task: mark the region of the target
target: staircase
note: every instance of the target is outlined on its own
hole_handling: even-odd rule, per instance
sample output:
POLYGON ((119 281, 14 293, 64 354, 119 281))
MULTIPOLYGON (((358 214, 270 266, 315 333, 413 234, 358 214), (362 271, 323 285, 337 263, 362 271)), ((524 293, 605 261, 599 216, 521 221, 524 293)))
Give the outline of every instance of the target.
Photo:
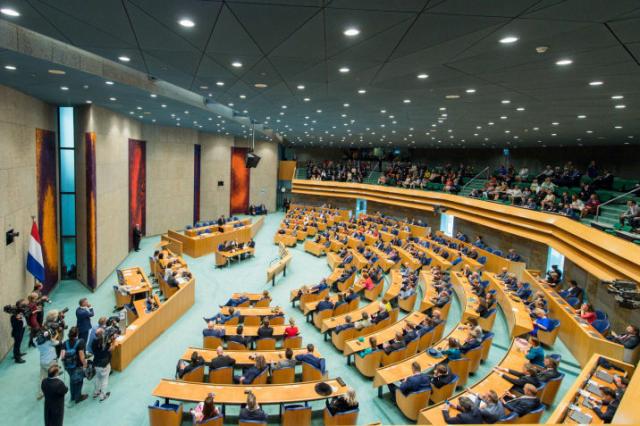
MULTIPOLYGON (((619 218, 622 213, 626 210, 626 205, 622 204, 616 204, 612 203, 601 208, 600 211, 599 222, 608 225, 612 226, 619 223, 619 218)), ((590 226, 591 222, 595 222, 595 216, 591 216, 581 220, 585 224, 590 226)))
POLYGON ((363 183, 368 184, 377 184, 379 178, 382 174, 381 172, 375 171, 371 171, 369 175, 365 178, 364 177, 363 183))
POLYGON ((479 178, 474 180, 468 185, 466 187, 462 189, 458 195, 464 196, 468 196, 474 188, 479 190, 483 189, 485 184, 488 181, 485 179, 479 179, 479 178))
POLYGON ((307 179, 307 168, 297 168, 296 170, 295 179, 307 179))

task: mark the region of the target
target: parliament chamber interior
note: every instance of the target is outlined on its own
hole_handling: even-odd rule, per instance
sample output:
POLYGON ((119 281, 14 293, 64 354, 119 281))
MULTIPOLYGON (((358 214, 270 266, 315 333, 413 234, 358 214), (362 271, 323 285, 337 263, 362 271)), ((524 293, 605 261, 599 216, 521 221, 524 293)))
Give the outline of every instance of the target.
POLYGON ((10 425, 282 426, 449 424, 640 424, 640 413, 633 408, 640 396, 640 201, 640 2, 629 0, 0 0, 0 223, 5 239, 0 245, 0 294, 3 310, 0 326, 0 423, 10 425))

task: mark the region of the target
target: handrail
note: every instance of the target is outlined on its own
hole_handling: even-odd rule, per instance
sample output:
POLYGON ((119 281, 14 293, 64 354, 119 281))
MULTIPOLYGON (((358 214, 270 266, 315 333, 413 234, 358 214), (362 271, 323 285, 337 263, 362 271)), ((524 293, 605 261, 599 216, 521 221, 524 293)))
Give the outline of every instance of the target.
POLYGON ((639 190, 640 190, 640 186, 637 186, 637 187, 628 192, 611 199, 606 202, 599 205, 598 205, 596 213, 595 222, 599 222, 599 220, 600 208, 605 206, 606 205, 611 203, 614 201, 626 196, 639 190))
POLYGON ((489 166, 486 167, 478 173, 470 180, 464 185, 463 185, 462 189, 466 188, 466 186, 467 186, 473 181, 481 174, 488 170, 489 168, 489 166))

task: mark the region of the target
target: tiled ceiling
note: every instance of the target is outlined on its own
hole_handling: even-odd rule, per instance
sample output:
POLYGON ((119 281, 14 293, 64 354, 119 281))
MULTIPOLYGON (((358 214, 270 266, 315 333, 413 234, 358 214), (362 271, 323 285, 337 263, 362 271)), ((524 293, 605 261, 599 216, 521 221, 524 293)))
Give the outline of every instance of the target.
MULTIPOLYGON (((2 5, 19 11, 20 16, 1 18, 115 61, 123 54, 131 59, 125 65, 210 98, 277 130, 292 144, 364 146, 394 145, 454 147, 618 144, 639 142, 640 131, 640 2, 633 0, 215 0, 9 0, 2 5), (190 19, 195 25, 189 29, 178 24, 179 19, 190 19), (351 38, 343 32, 350 27, 361 31, 351 38), (506 37, 518 38, 514 43, 500 43, 506 37), (571 65, 556 65, 562 59, 572 60, 571 65)), ((154 118, 164 123, 192 122, 182 111, 158 110, 155 98, 154 118)), ((33 83, 42 86, 50 101, 62 101, 58 80, 43 79, 33 83)), ((11 84, 18 77, 0 69, 0 83, 11 84)), ((130 94, 148 99, 148 95, 126 87, 130 94)), ((130 112, 133 100, 121 106, 130 112)), ((239 135, 248 130, 238 127, 239 135)), ((204 112, 200 120, 209 120, 204 112)))

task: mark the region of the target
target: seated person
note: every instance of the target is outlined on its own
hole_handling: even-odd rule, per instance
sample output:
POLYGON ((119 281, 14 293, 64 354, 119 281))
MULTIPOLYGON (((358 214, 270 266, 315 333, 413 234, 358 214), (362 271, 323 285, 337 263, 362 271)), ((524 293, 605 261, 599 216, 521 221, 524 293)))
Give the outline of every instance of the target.
POLYGON ((267 416, 258 404, 255 395, 251 391, 247 391, 247 401, 246 405, 241 408, 239 416, 240 421, 267 422, 267 416))
POLYGON ((204 329, 202 333, 204 338, 205 337, 216 337, 221 338, 225 336, 226 331, 224 328, 216 329, 215 326, 215 322, 211 321, 207 323, 207 328, 204 329))
POLYGON ((367 272, 363 272, 363 279, 362 284, 365 290, 372 290, 375 286, 375 285, 372 279, 368 273, 367 272))
POLYGON ((333 415, 350 411, 358 408, 358 403, 356 399, 356 394, 354 389, 349 387, 346 394, 335 397, 330 400, 326 400, 326 405, 329 412, 333 415))
POLYGON ((357 353, 362 358, 371 353, 380 349, 380 345, 377 344, 377 340, 375 336, 371 336, 370 338, 369 336, 369 347, 364 349, 357 353))
POLYGON ((293 359, 293 351, 290 347, 285 350, 285 359, 282 359, 277 362, 272 364, 272 369, 295 368, 295 367, 297 363, 295 359, 293 359))
POLYGON ((499 366, 494 367, 494 371, 501 377, 508 381, 513 385, 512 390, 520 394, 525 394, 525 385, 529 384, 537 389, 542 384, 537 376, 538 368, 530 363, 524 365, 522 373, 514 370, 510 370, 499 366), (516 376, 512 378, 510 375, 516 376))
POLYGON ((446 356, 448 360, 458 360, 462 358, 461 346, 458 340, 454 337, 450 337, 447 342, 448 346, 446 349, 441 350, 441 353, 446 356))
POLYGON ((255 365, 244 370, 242 376, 233 376, 234 383, 239 384, 252 384, 255 379, 263 373, 267 368, 266 360, 263 355, 257 355, 255 358, 255 365))
POLYGON ((547 331, 551 330, 553 322, 550 318, 548 318, 547 314, 544 309, 537 308, 532 312, 535 318, 534 323, 534 328, 530 334, 537 338, 538 330, 542 330, 547 331))
POLYGON ((227 367, 233 367, 236 363, 235 359, 227 355, 225 355, 222 346, 218 346, 216 349, 216 357, 211 359, 209 366, 210 371, 220 368, 227 367))
POLYGON ((439 293, 437 297, 432 297, 431 300, 434 305, 439 308, 443 308, 445 305, 449 303, 450 299, 449 293, 448 292, 443 290, 439 293))
POLYGON ((545 352, 537 338, 532 336, 529 340, 529 347, 524 357, 531 363, 535 365, 540 367, 544 367, 545 352))
POLYGON ((589 303, 583 303, 579 309, 575 312, 580 316, 580 318, 586 321, 590 324, 591 324, 597 319, 596 314, 594 310, 592 305, 589 303))
POLYGON ((595 405, 593 409, 594 413, 605 423, 611 423, 620 402, 616 396, 616 392, 612 389, 604 386, 599 388, 602 393, 602 400, 600 401, 594 398, 590 397, 591 402, 595 405))
POLYGON ((405 326, 402 331, 403 340, 405 344, 406 345, 417 338, 418 337, 416 329, 414 325, 408 322, 405 326))
POLYGON ((517 262, 521 261, 521 256, 514 250, 516 249, 509 249, 508 256, 507 254, 507 259, 517 262))
POLYGON ((359 297, 357 293, 352 289, 354 288, 349 288, 347 291, 345 296, 344 297, 345 302, 348 303, 349 303, 359 297))
POLYGON ((627 203, 627 208, 625 212, 620 215, 620 224, 624 226, 626 221, 632 227, 634 223, 634 220, 640 217, 640 209, 637 204, 635 200, 629 200, 627 203))
POLYGON ((524 395, 517 397, 509 392, 508 391, 502 399, 504 406, 512 412, 515 412, 520 417, 521 417, 539 408, 541 404, 540 399, 536 396, 537 392, 536 386, 530 383, 524 384, 524 395))
POLYGON ((315 356, 314 354, 315 348, 313 344, 307 344, 307 353, 303 354, 296 355, 295 359, 301 362, 305 362, 313 366, 324 374, 324 360, 315 356))
POLYGON ((458 401, 458 404, 451 404, 447 401, 443 405, 442 412, 444 420, 448 424, 480 424, 484 422, 482 414, 477 406, 469 397, 461 396, 458 401), (459 414, 453 417, 450 416, 449 411, 450 406, 459 411, 459 414))
POLYGON ((621 344, 627 349, 635 349, 640 343, 640 339, 639 330, 637 326, 632 325, 628 325, 625 330, 624 334, 617 334, 616 332, 612 332, 607 338, 608 339, 619 344, 621 344))
POLYGON ((460 351, 464 354, 473 349, 477 348, 481 345, 482 341, 482 332, 478 333, 477 329, 472 329, 469 334, 462 346, 460 347, 460 351))
POLYGON ((354 325, 357 330, 360 330, 371 325, 371 321, 367 312, 363 312, 360 320, 356 321, 354 325))
POLYGON ((227 336, 227 340, 230 341, 238 343, 245 346, 248 350, 250 348, 251 344, 251 338, 243 335, 243 324, 242 326, 241 324, 237 326, 235 335, 231 335, 227 336))
POLYGON ((395 402, 395 396, 396 390, 398 387, 404 396, 414 392, 425 390, 430 388, 430 378, 427 373, 423 373, 420 365, 418 362, 414 361, 411 366, 412 370, 412 375, 401 380, 399 384, 391 383, 388 385, 392 400, 395 402))
POLYGON ((176 369, 176 373, 175 375, 177 379, 182 379, 184 376, 186 374, 205 364, 204 358, 195 350, 191 355, 190 360, 179 360, 176 369))
POLYGON ((299 334, 299 330, 295 323, 295 319, 291 316, 289 320, 289 325, 285 328, 284 335, 285 339, 295 337, 299 334))
POLYGON ((220 306, 221 307, 225 306, 230 307, 236 307, 250 300, 249 299, 246 295, 242 294, 239 298, 233 299, 235 298, 230 298, 225 304, 220 306))
POLYGON ((455 374, 452 374, 446 364, 438 364, 434 369, 432 374, 430 377, 431 386, 434 388, 440 388, 451 383, 455 379, 455 374))
POLYGON ((570 286, 566 291, 566 293, 565 298, 569 298, 573 297, 577 298, 581 301, 583 298, 583 291, 578 285, 577 281, 575 280, 570 280, 569 284, 570 286))
POLYGON ((480 394, 469 391, 472 395, 476 397, 476 405, 480 411, 485 424, 492 424, 505 417, 505 411, 504 406, 495 390, 490 390, 484 394, 480 394))
POLYGON ((387 355, 397 350, 405 348, 405 343, 403 337, 402 332, 398 331, 395 335, 395 337, 389 341, 383 344, 382 348, 387 355))
POLYGON ((323 300, 317 303, 316 308, 316 312, 320 312, 326 310, 334 310, 334 305, 332 301, 331 303, 331 298, 328 294, 323 300))
POLYGON ((270 325, 270 322, 268 318, 264 318, 262 322, 262 325, 258 328, 257 333, 257 338, 269 338, 273 336, 273 329, 270 325))
POLYGON ((385 304, 381 302, 379 308, 379 310, 371 316, 371 323, 376 324, 388 318, 389 318, 389 313, 387 309, 385 304))
POLYGON ((236 311, 234 307, 228 307, 228 315, 222 314, 224 313, 219 313, 210 318, 203 317, 206 323, 213 322, 219 324, 224 324, 233 318, 240 317, 240 312, 236 311))
POLYGON ((345 323, 341 324, 334 328, 333 333, 337 335, 338 334, 343 331, 352 328, 356 325, 352 322, 352 319, 350 315, 345 316, 345 323))
POLYGON ((192 411, 193 421, 194 419, 194 424, 204 423, 205 422, 220 415, 220 412, 214 403, 214 394, 210 393, 205 399, 204 401, 199 403, 192 411))

